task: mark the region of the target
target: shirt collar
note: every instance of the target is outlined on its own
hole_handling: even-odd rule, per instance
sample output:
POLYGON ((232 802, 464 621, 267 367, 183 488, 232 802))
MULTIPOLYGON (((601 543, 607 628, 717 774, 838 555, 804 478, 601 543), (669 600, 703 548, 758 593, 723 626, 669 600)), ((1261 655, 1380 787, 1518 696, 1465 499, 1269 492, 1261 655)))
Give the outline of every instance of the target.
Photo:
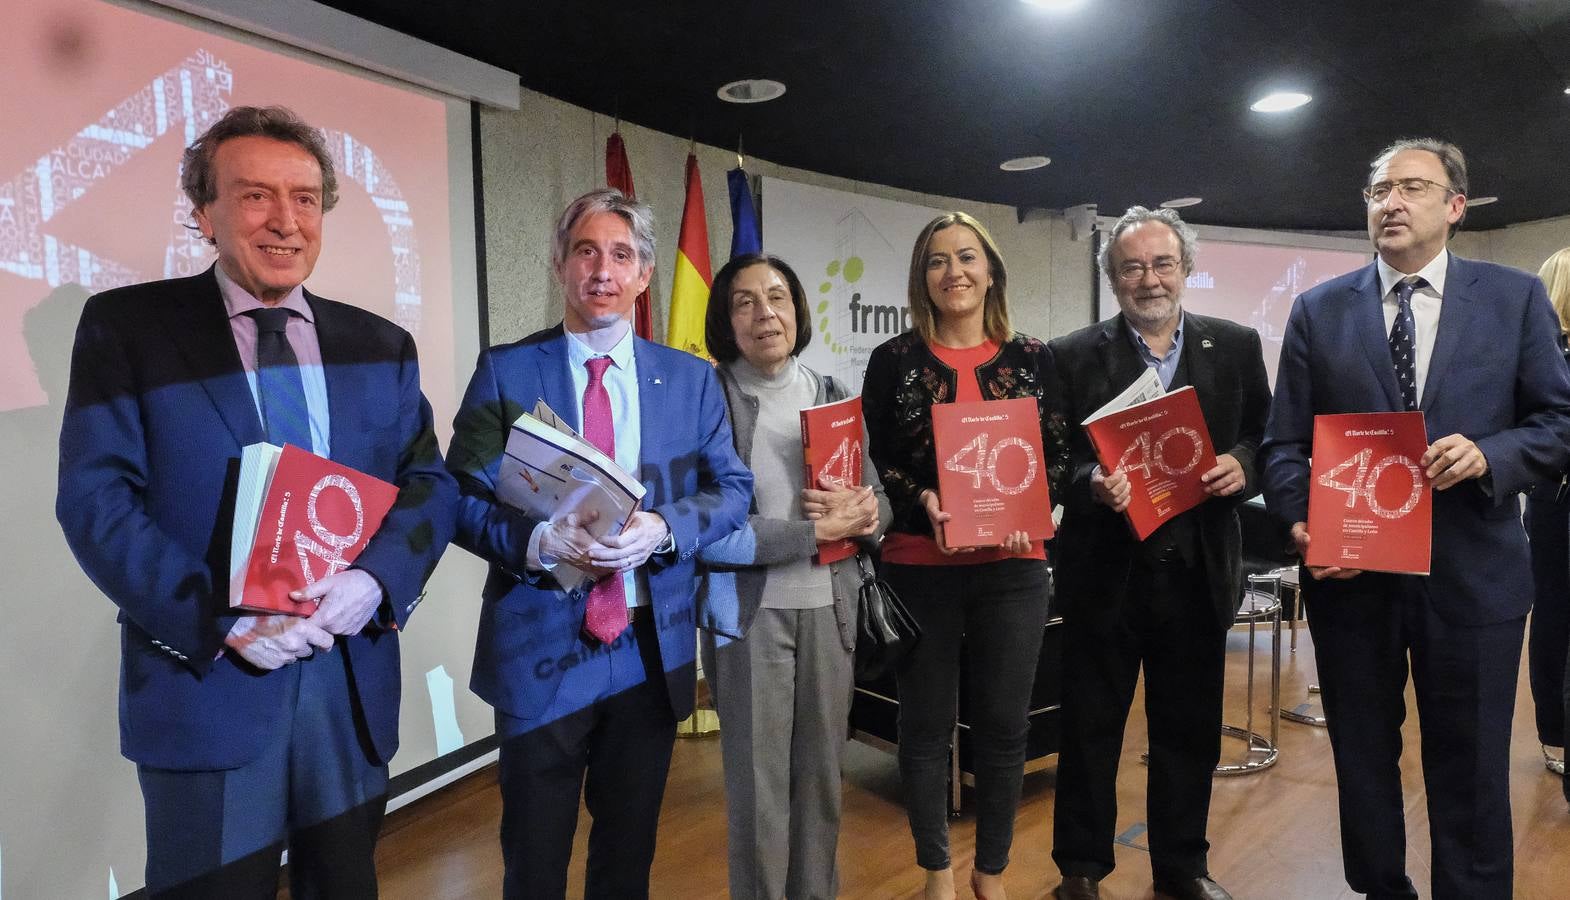
POLYGON ((1375 257, 1381 286, 1381 298, 1389 297, 1397 281, 1413 276, 1417 276, 1423 278, 1435 294, 1442 298, 1445 279, 1450 255, 1448 249, 1445 249, 1416 273, 1402 273, 1391 266, 1381 257, 1375 257))
MULTIPOLYGON (((1125 327, 1136 350, 1143 356, 1150 359, 1162 359, 1155 355, 1137 329, 1125 319, 1125 327)), ((1179 320, 1172 339, 1172 344, 1166 355, 1170 356, 1181 349, 1184 329, 1184 312, 1180 307, 1179 314, 1179 320)))
MULTIPOLYGON (((228 317, 232 319, 253 310, 269 308, 228 276, 220 263, 213 266, 228 317)), ((303 286, 297 284, 276 306, 281 306, 302 317, 305 321, 314 323, 313 314, 303 295, 303 286)))
POLYGON ((569 360, 572 366, 581 370, 587 360, 600 356, 608 356, 617 369, 625 371, 630 368, 633 358, 633 329, 629 326, 621 338, 609 351, 603 353, 595 350, 573 332, 563 330, 568 338, 567 344, 569 360))

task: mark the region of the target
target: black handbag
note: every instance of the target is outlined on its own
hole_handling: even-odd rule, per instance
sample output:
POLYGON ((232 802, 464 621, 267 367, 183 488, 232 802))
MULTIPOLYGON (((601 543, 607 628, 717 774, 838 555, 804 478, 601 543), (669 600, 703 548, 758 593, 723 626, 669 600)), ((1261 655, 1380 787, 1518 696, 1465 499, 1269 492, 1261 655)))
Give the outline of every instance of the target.
POLYGON ((867 566, 859 552, 855 557, 863 579, 858 596, 859 613, 854 665, 855 676, 858 681, 871 681, 892 673, 908 656, 920 640, 921 629, 894 591, 867 566))

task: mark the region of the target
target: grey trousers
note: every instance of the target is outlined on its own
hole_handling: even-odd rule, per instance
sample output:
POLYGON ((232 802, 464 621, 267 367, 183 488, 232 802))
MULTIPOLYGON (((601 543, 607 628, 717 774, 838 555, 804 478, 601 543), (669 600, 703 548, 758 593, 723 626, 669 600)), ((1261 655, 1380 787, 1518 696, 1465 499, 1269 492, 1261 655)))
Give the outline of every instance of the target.
POLYGON ((841 813, 841 762, 848 737, 848 716, 853 686, 852 654, 842 645, 832 606, 813 609, 760 609, 745 640, 735 641, 701 632, 702 661, 719 714, 728 824, 728 867, 731 897, 761 900, 833 898, 837 895, 836 849, 841 813))

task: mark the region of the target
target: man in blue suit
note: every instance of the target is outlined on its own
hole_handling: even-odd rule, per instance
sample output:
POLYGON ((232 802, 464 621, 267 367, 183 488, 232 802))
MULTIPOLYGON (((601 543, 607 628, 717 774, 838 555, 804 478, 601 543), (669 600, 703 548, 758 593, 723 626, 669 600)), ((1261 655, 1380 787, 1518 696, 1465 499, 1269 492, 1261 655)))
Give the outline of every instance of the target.
POLYGON ((750 505, 752 477, 735 454, 720 385, 705 360, 634 337, 629 321, 635 298, 650 282, 654 257, 652 212, 615 190, 599 190, 574 200, 558 220, 551 259, 566 302, 563 324, 482 353, 458 416, 448 464, 461 486, 457 543, 489 561, 471 687, 495 708, 499 736, 505 897, 563 898, 581 791, 592 819, 584 896, 622 900, 647 896, 659 812, 677 724, 693 709, 695 664, 694 557, 700 549, 743 525, 750 505), (573 515, 540 521, 498 502, 494 488, 510 424, 541 400, 642 483, 648 493, 622 532, 595 539, 573 515), (554 574, 569 564, 594 574, 593 586, 564 591, 554 574))
POLYGON ((118 607, 123 639, 120 693, 122 753, 136 763, 146 806, 148 892, 154 896, 273 898, 277 891, 280 851, 288 847, 293 897, 375 896, 373 849, 385 805, 389 760, 398 745, 399 635, 451 534, 456 485, 443 467, 409 334, 383 318, 303 291, 321 246, 322 218, 337 200, 336 178, 320 134, 284 108, 231 109, 185 152, 181 181, 202 236, 217 247, 218 263, 200 276, 110 290, 89 300, 79 323, 61 439, 57 512, 69 544, 89 577, 118 607), (264 441, 293 443, 398 486, 397 502, 351 568, 320 580, 295 596, 320 601, 311 617, 232 615, 227 605, 234 476, 243 446, 264 441))
POLYGON ((1431 575, 1395 575, 1331 567, 1310 569, 1304 590, 1337 774, 1345 875, 1352 890, 1374 897, 1417 897, 1407 872, 1400 760, 1408 671, 1416 690, 1430 825, 1433 897, 1508 900, 1512 891, 1512 843, 1508 783, 1510 736, 1524 623, 1534 593, 1517 495, 1533 482, 1551 480, 1570 462, 1570 379, 1556 348, 1557 322, 1540 281, 1524 272, 1452 256, 1445 245, 1466 212, 1467 171, 1460 149, 1441 140, 1399 140, 1375 157, 1366 189, 1368 228, 1379 258, 1372 265, 1309 290, 1296 300, 1286 329, 1272 412, 1263 447, 1265 500, 1289 524, 1300 550, 1322 537, 1306 527, 1309 465, 1314 415, 1421 409, 1431 443, 1420 461, 1434 489, 1431 575))

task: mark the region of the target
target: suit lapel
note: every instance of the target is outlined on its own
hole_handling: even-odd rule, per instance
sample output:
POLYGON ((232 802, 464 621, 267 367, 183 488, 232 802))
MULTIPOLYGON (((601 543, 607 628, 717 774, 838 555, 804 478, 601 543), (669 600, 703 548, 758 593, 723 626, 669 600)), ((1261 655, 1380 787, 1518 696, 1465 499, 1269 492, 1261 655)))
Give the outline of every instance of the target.
POLYGON ((1147 365, 1134 348, 1126 331, 1123 316, 1119 313, 1104 323, 1098 349, 1101 363, 1101 370, 1108 373, 1108 389, 1104 396, 1093 398, 1093 404, 1086 412, 1086 416, 1133 383, 1144 371, 1147 365))
POLYGON ((1189 383, 1195 390, 1207 423, 1213 432, 1220 410, 1211 407, 1219 398, 1217 390, 1217 368, 1220 361, 1216 348, 1215 339, 1204 322, 1198 316, 1185 312, 1183 320, 1184 344, 1179 365, 1186 367, 1189 383))
POLYGON ((174 292, 173 302, 162 305, 166 329, 189 364, 188 369, 202 386, 240 447, 266 440, 261 422, 247 382, 213 268, 203 274, 179 283, 180 289, 174 292))
MULTIPOLYGON (((535 352, 541 357, 536 368, 540 379, 541 395, 538 399, 543 399, 557 415, 578 433, 582 434, 582 398, 574 396, 571 377, 568 371, 569 359, 566 342, 570 339, 559 324, 554 337, 535 344, 535 352)), ((525 398, 519 398, 526 403, 525 412, 533 411, 533 403, 525 398)))
POLYGON ((1442 299, 1440 316, 1434 349, 1428 365, 1420 407, 1426 414, 1432 410, 1445 374, 1450 370, 1464 336, 1473 333, 1485 333, 1481 323, 1473 322, 1480 305, 1471 301, 1470 291, 1475 278, 1467 262, 1451 254, 1445 278, 1445 294, 1442 299))
POLYGON ((1387 330, 1384 324, 1382 297, 1376 264, 1370 264, 1350 290, 1348 300, 1351 310, 1351 321, 1357 338, 1362 345, 1376 381, 1382 388, 1389 410, 1398 411, 1404 409, 1404 402, 1396 378, 1390 353, 1387 330))
POLYGON ((644 339, 634 338, 634 355, 639 385, 640 453, 639 467, 641 472, 658 471, 658 466, 650 464, 663 458, 658 453, 658 436, 663 433, 661 418, 670 414, 667 409, 666 374, 644 339))
POLYGON ((303 295, 312 311, 328 400, 328 443, 333 458, 344 462, 350 446, 359 443, 344 439, 358 432, 367 396, 358 378, 366 371, 351 357, 339 356, 360 344, 330 307, 307 290, 303 295))

